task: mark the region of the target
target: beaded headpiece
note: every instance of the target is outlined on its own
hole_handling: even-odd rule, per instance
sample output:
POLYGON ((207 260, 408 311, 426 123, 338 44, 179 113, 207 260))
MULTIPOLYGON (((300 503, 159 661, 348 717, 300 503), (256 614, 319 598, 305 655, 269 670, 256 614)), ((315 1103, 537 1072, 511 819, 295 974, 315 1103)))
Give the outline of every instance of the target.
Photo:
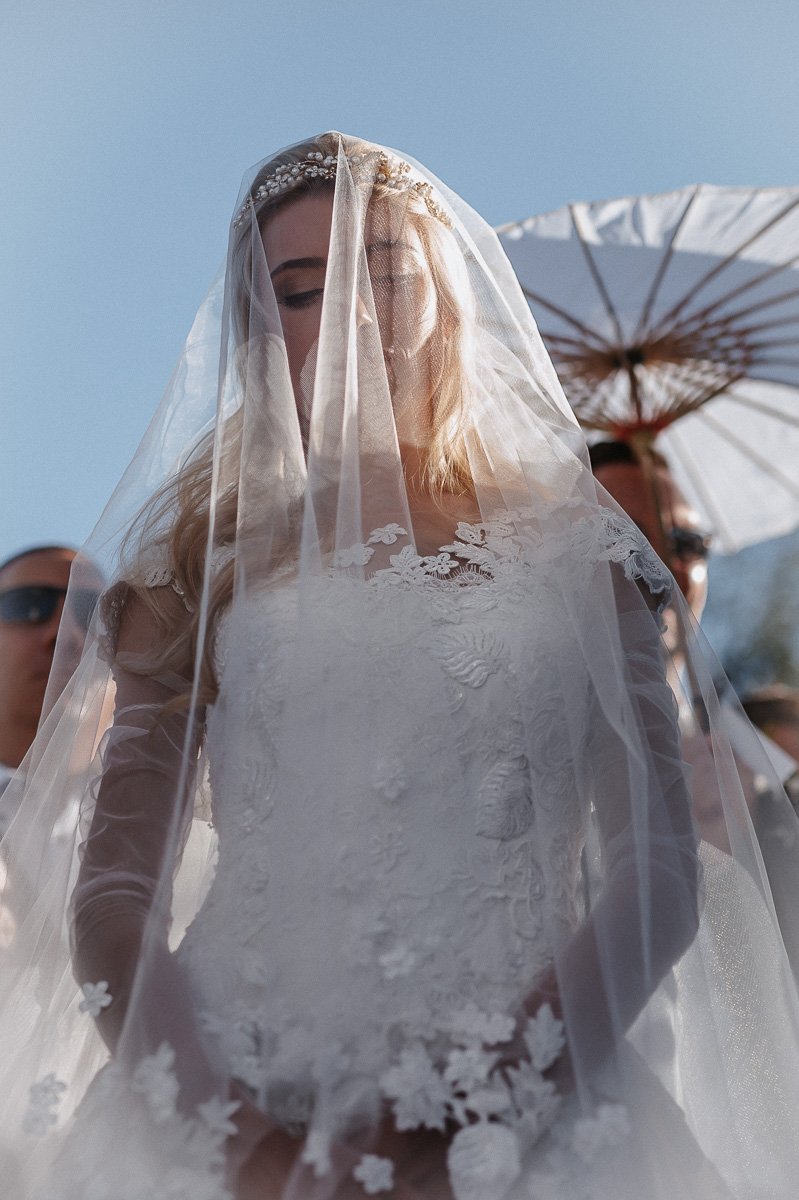
MULTIPOLYGON (((260 182, 255 192, 248 196, 233 221, 234 228, 239 227, 251 209, 268 199, 286 193, 306 178, 335 179, 339 159, 333 154, 324 155, 318 151, 311 151, 304 158, 293 164, 282 164, 260 182)), ((427 181, 412 179, 410 165, 404 161, 392 160, 384 152, 379 159, 374 181, 376 185, 398 191, 412 192, 421 198, 429 212, 450 229, 452 223, 448 213, 437 203, 432 187, 427 181)), ((356 168, 361 161, 370 156, 356 153, 344 155, 351 168, 356 168)))

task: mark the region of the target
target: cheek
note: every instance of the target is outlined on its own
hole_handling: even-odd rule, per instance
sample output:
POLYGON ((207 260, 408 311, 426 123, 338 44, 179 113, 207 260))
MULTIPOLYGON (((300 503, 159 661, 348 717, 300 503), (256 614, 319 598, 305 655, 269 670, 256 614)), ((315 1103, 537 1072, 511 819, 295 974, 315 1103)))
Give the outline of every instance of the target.
POLYGON ((425 346, 436 327, 438 310, 436 294, 431 279, 420 275, 411 285, 390 293, 375 294, 375 303, 381 335, 384 345, 407 355, 415 354, 425 346))
POLYGON ((295 394, 299 401, 301 393, 301 375, 312 347, 318 341, 321 319, 321 309, 318 305, 309 309, 285 314, 282 321, 283 332, 291 379, 295 394))

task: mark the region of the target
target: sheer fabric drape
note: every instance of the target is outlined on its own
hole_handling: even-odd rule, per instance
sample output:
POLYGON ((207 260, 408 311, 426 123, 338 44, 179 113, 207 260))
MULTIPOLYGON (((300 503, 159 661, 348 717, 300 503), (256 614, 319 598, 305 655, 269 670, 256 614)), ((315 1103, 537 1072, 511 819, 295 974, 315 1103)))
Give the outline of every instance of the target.
POLYGON ((384 148, 331 133, 283 152, 248 175, 234 213, 226 265, 203 304, 154 421, 84 552, 110 579, 81 662, 51 709, 16 781, 21 807, 2 846, 15 933, 0 978, 0 1113, 21 1197, 74 1200, 320 1196, 628 1198, 789 1197, 799 1163, 799 1029, 796 986, 788 951, 796 940, 796 818, 776 786, 781 852, 763 858, 751 818, 748 779, 725 737, 712 681, 717 669, 647 542, 592 481, 577 428, 510 267, 490 227, 428 171, 384 148), (679 609, 685 630, 676 661, 662 635, 659 609, 679 609))

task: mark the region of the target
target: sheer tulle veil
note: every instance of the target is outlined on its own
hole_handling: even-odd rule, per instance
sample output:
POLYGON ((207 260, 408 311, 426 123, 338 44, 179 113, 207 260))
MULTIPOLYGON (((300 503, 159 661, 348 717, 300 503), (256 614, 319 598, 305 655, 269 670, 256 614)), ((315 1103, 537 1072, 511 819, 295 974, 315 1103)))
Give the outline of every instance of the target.
POLYGON ((329 132, 274 155, 247 175, 234 210, 226 262, 200 308, 158 411, 72 573, 101 570, 107 582, 80 663, 58 662, 39 736, 11 786, 17 814, 0 848, 8 875, 3 895, 14 929, 0 972, 0 1129, 21 1200, 222 1200, 226 1197, 514 1197, 601 1200, 791 1197, 799 1168, 799 1006, 791 959, 798 948, 797 819, 753 736, 745 763, 730 747, 714 685, 719 668, 646 540, 593 482, 580 433, 509 264, 488 224, 408 155, 329 132), (681 623, 678 654, 662 634, 665 605, 681 623))

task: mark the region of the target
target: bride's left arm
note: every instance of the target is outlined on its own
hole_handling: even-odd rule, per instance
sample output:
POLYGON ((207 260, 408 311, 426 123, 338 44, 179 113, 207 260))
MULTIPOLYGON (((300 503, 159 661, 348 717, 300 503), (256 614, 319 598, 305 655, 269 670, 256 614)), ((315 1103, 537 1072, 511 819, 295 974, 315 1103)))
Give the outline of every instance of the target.
POLYGON ((692 942, 698 927, 699 861, 673 692, 667 680, 658 623, 642 602, 635 586, 621 577, 614 580, 626 674, 626 720, 608 716, 598 695, 594 697, 587 759, 593 779, 593 802, 602 845, 602 880, 595 903, 574 935, 557 955, 553 967, 529 995, 523 1009, 531 1016, 546 1001, 565 1022, 570 1070, 588 1074, 605 1064, 664 976, 692 942))

